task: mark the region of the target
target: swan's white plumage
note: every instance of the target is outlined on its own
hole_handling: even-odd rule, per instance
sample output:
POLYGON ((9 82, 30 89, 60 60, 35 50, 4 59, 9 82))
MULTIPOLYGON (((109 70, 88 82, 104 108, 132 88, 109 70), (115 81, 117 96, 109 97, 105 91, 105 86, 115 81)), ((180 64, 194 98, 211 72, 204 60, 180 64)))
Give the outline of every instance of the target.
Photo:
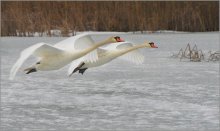
MULTIPOLYGON (((72 52, 82 50, 90 47, 94 45, 95 42, 94 41, 91 37, 91 33, 82 33, 82 34, 68 38, 62 41, 61 41, 54 45, 56 47, 58 47, 65 50, 72 52)), ((95 51, 92 51, 86 55, 85 54, 84 59, 92 62, 96 61, 98 58, 97 54, 97 50, 93 50, 95 51)))
POLYGON ((54 45, 56 47, 63 48, 61 49, 68 50, 79 50, 89 47, 94 44, 94 41, 88 33, 84 33, 74 36, 70 37, 59 42, 54 45))
MULTIPOLYGON (((144 61, 144 57, 140 52, 139 50, 134 50, 132 51, 127 53, 119 57, 119 59, 121 59, 132 62, 136 64, 142 64, 144 61)), ((125 43, 118 45, 116 48, 120 50, 123 49, 133 47, 133 44, 129 43, 125 43)))
POLYGON ((130 52, 119 57, 119 59, 121 59, 137 64, 142 64, 144 61, 144 57, 141 53, 140 55, 140 52, 136 50, 131 52, 130 52))
POLYGON ((41 42, 43 43, 39 43, 29 47, 22 51, 19 58, 13 66, 10 72, 10 76, 9 79, 12 80, 15 76, 18 70, 25 61, 26 60, 32 55, 40 57, 44 56, 53 55, 58 55, 62 53, 63 53, 65 52, 61 49, 56 48, 48 44, 41 42))

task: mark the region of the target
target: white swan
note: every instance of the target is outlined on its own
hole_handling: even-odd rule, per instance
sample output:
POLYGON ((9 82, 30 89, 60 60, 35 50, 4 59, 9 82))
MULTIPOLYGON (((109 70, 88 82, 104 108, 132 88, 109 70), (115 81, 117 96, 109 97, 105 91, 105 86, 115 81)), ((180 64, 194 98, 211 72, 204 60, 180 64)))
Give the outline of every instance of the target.
POLYGON ((84 59, 92 63, 96 61, 98 59, 97 52, 95 49, 103 45, 116 42, 120 42, 123 41, 120 37, 116 36, 117 37, 111 37, 105 40, 95 44, 93 39, 91 37, 92 34, 88 33, 83 33, 83 34, 68 38, 54 45, 50 45, 42 42, 34 45, 27 48, 21 52, 20 57, 11 69, 9 79, 13 80, 18 70, 25 61, 26 60, 32 55, 33 55, 39 58, 38 62, 34 65, 26 69, 25 68, 26 74, 40 70, 42 71, 55 70, 59 69, 73 61, 83 56, 84 59))
POLYGON ((68 71, 68 75, 70 76, 74 73, 78 71, 82 74, 84 73, 86 69, 94 67, 100 66, 109 62, 118 57, 123 59, 134 63, 139 64, 143 63, 144 59, 144 56, 136 49, 143 48, 157 48, 159 47, 155 46, 153 42, 147 43, 149 42, 143 43, 145 44, 135 45, 135 47, 132 43, 128 42, 117 42, 119 43, 111 44, 103 48, 99 48, 97 49, 98 55, 98 59, 96 62, 92 62, 94 63, 88 61, 83 57, 80 58, 75 61, 72 62, 70 66, 68 71), (120 56, 122 57, 119 57, 120 56))

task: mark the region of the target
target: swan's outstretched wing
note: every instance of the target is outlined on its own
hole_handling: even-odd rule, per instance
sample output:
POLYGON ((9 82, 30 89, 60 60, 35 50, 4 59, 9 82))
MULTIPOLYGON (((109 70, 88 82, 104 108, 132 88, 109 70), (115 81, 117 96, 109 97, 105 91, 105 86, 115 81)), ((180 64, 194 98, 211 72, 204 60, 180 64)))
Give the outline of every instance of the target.
MULTIPOLYGON (((140 64, 144 62, 144 57, 139 50, 134 50, 132 51, 127 53, 119 57, 119 59, 122 59, 136 64, 140 64)), ((110 44, 104 47, 102 47, 102 49, 107 50, 120 50, 133 47, 133 44, 130 42, 120 42, 116 43, 110 44)))
MULTIPOLYGON (((121 59, 132 62, 136 64, 142 64, 144 61, 144 55, 142 54, 141 53, 139 50, 134 50, 132 51, 127 53, 119 57, 119 59, 121 59)), ((116 47, 116 48, 120 50, 122 49, 129 48, 133 47, 133 44, 129 43, 123 43, 125 44, 121 44, 116 47)))
MULTIPOLYGON (((95 42, 94 41, 91 37, 91 33, 82 33, 82 34, 74 36, 71 37, 59 42, 53 46, 58 47, 65 50, 74 52, 74 51, 78 50, 82 50, 94 46, 95 42)), ((98 58, 97 51, 95 50, 88 53, 88 54, 84 56, 86 60, 93 62, 97 60, 98 58)))
POLYGON ((133 50, 135 51, 132 51, 123 55, 118 58, 121 59, 137 64, 142 64, 144 61, 144 56, 137 50, 133 50))
POLYGON ((26 60, 32 55, 39 57, 49 56, 51 55, 56 56, 54 55, 59 55, 65 52, 61 49, 59 49, 45 43, 39 43, 29 47, 22 51, 19 58, 13 66, 10 72, 10 75, 9 79, 12 80, 13 80, 13 79, 16 74, 18 70, 25 61, 26 60))
POLYGON ((54 45, 56 47, 58 47, 62 49, 67 50, 73 51, 76 50, 80 50, 90 47, 94 45, 94 40, 92 39, 90 34, 88 33, 84 33, 74 36, 70 37, 59 42, 54 45))

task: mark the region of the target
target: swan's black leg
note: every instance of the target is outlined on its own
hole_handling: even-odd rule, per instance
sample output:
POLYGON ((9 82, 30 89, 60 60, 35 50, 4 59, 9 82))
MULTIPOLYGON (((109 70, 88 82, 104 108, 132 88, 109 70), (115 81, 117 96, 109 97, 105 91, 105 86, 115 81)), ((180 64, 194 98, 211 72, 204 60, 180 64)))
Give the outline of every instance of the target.
POLYGON ((82 63, 78 65, 80 66, 77 66, 69 76, 71 76, 71 75, 79 70, 80 70, 80 68, 86 63, 82 62, 82 63))
POLYGON ((36 68, 31 68, 25 73, 28 74, 33 72, 37 72, 36 68))
POLYGON ((80 72, 83 76, 83 72, 84 73, 86 69, 87 69, 89 68, 85 68, 83 69, 79 69, 79 74, 80 72))

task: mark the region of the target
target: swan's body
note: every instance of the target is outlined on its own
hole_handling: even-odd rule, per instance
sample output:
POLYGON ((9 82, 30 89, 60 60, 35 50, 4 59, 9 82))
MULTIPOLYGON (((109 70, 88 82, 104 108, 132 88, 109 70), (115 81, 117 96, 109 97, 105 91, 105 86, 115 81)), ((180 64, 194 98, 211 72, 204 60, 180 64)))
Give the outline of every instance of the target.
POLYGON ((139 45, 134 45, 128 42, 118 42, 120 43, 111 44, 106 47, 97 49, 98 55, 98 60, 94 62, 90 62, 84 59, 84 57, 81 58, 73 62, 72 63, 68 71, 69 76, 70 75, 78 71, 83 74, 86 69, 94 67, 97 67, 105 64, 108 63, 114 59, 115 59, 118 57, 123 58, 121 59, 125 60, 138 64, 140 64, 144 62, 144 57, 137 49, 146 47, 153 48, 157 48, 153 43, 149 44, 150 43, 146 43, 139 45), (152 44, 154 45, 151 45, 152 44))
POLYGON ((56 70, 61 68, 73 61, 83 56, 85 56, 83 58, 87 61, 91 62, 95 62, 98 58, 97 52, 98 51, 94 50, 100 46, 114 42, 118 42, 123 41, 118 37, 111 37, 101 42, 95 44, 94 40, 91 38, 90 34, 86 33, 80 35, 78 35, 64 40, 54 45, 50 45, 45 43, 39 43, 32 46, 22 51, 20 57, 14 65, 11 70, 9 79, 13 79, 16 74, 18 70, 24 62, 27 59, 32 55, 33 55, 39 58, 38 62, 34 65, 24 70, 28 73, 35 72, 39 70, 43 71, 56 70))

